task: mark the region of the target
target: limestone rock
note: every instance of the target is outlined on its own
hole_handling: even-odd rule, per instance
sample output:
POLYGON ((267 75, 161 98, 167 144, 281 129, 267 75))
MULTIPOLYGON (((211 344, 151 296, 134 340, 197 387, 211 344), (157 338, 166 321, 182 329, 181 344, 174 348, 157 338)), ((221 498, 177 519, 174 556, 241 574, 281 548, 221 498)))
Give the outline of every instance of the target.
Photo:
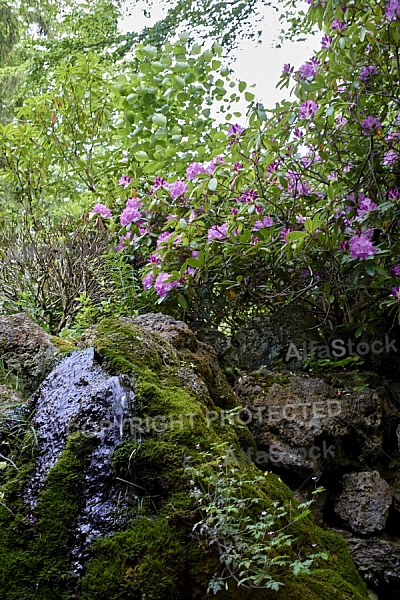
POLYGON ((367 472, 353 473, 344 475, 342 483, 343 487, 341 494, 335 505, 335 512, 355 533, 368 534, 383 530, 385 526, 389 508, 392 502, 392 497, 390 491, 389 485, 386 481, 382 479, 377 471, 371 471, 367 472))
POLYGON ((235 390, 244 406, 243 419, 253 434, 260 451, 264 451, 262 467, 277 467, 300 476, 319 475, 333 471, 340 474, 346 471, 364 468, 375 468, 378 460, 386 457, 383 446, 383 440, 393 438, 396 421, 396 408, 392 406, 385 391, 372 376, 360 376, 361 380, 353 381, 350 375, 343 375, 342 380, 331 385, 322 379, 296 374, 260 371, 243 375, 236 385, 235 390))
POLYGON ((20 313, 9 316, 0 316, 0 357, 8 369, 22 378, 25 390, 29 393, 34 392, 46 375, 53 358, 58 354, 58 350, 51 340, 51 336, 48 334, 27 315, 20 313))

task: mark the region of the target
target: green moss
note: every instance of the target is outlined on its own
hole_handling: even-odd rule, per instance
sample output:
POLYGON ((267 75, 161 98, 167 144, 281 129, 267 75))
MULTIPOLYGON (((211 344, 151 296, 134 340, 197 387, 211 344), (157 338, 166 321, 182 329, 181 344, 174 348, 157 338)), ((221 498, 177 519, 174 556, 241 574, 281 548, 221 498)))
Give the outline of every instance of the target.
POLYGON ((74 341, 63 338, 61 338, 57 336, 51 336, 51 341, 54 346, 64 355, 73 351, 77 349, 76 344, 74 341))
MULTIPOLYGON (((113 537, 98 541, 95 545, 96 556, 91 562, 83 582, 82 600, 102 600, 106 599, 131 600, 157 600, 161 599, 172 600, 183 598, 182 589, 185 567, 185 549, 182 532, 165 519, 150 520, 143 517, 136 520, 133 527, 127 531, 116 533, 113 537)), ((190 591, 186 597, 190 598, 190 591)))
POLYGON ((5 503, 11 510, 13 514, 3 507, 0 513, 0 597, 4 600, 20 600, 25 597, 34 600, 56 600, 71 597, 76 583, 72 580, 67 556, 69 539, 81 504, 84 481, 84 466, 85 458, 90 451, 92 442, 77 432, 70 437, 66 448, 46 478, 45 487, 39 498, 36 514, 37 522, 31 523, 25 515, 25 508, 21 495, 22 490, 31 469, 26 469, 6 485, 5 503))

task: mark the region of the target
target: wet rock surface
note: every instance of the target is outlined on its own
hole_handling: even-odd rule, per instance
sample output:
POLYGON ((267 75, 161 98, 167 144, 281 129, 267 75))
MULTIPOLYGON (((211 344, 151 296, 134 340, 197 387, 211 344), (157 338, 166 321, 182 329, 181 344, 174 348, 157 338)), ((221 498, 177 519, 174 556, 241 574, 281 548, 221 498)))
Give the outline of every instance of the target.
POLYGON ((88 546, 94 538, 111 533, 123 523, 124 515, 119 513, 117 506, 118 484, 115 480, 111 468, 110 459, 113 450, 129 430, 129 417, 132 413, 134 397, 128 380, 117 376, 110 377, 95 360, 93 349, 77 351, 63 359, 42 384, 31 400, 31 405, 35 407, 35 414, 32 423, 38 433, 38 450, 34 468, 25 491, 24 497, 29 518, 34 523, 36 519, 35 510, 39 494, 44 487, 47 474, 56 463, 66 446, 68 436, 78 430, 93 441, 93 449, 87 460, 85 471, 84 495, 82 505, 75 532, 75 541, 71 551, 73 567, 76 571, 82 569, 88 553, 88 546))
POLYGON ((9 316, 0 316, 0 358, 4 363, 5 367, 21 378, 27 393, 32 393, 43 379, 48 371, 52 360, 58 353, 58 349, 51 341, 51 337, 27 315, 21 313, 9 316))

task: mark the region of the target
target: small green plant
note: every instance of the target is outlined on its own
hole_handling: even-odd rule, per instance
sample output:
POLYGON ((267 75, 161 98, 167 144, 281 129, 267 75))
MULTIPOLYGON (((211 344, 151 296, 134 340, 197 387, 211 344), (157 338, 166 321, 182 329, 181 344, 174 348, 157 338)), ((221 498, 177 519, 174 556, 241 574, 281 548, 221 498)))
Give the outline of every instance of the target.
POLYGON ((341 360, 333 359, 322 359, 314 360, 314 355, 311 353, 305 358, 303 363, 306 368, 311 372, 329 371, 333 371, 337 369, 344 369, 348 367, 352 370, 357 371, 357 367, 361 366, 363 362, 359 355, 351 356, 345 358, 341 360))
MULTIPOLYGON (((263 588, 278 590, 283 584, 282 579, 288 574, 307 573, 315 560, 319 558, 326 560, 328 555, 319 553, 301 557, 298 551, 294 552, 292 546, 295 540, 289 529, 296 523, 310 514, 309 507, 314 500, 295 506, 291 501, 286 506, 270 500, 265 490, 266 477, 271 474, 260 475, 251 465, 228 465, 226 458, 226 450, 221 446, 215 446, 218 452, 217 459, 209 452, 200 453, 204 461, 201 467, 189 467, 192 486, 192 496, 195 500, 201 519, 192 527, 199 539, 217 548, 223 568, 222 573, 215 573, 208 586, 208 592, 216 593, 224 587, 229 590, 229 580, 234 580, 238 586, 249 588, 263 588)), ((320 487, 313 494, 320 492, 320 487)))

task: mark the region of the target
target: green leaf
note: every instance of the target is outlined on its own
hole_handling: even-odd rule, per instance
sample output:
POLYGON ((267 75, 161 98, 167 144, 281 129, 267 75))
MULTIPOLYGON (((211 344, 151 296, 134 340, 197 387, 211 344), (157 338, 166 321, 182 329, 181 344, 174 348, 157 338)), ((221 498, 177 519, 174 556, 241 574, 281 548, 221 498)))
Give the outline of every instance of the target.
POLYGON ((141 162, 149 160, 149 156, 148 156, 147 152, 143 151, 139 151, 134 153, 134 156, 137 161, 141 162))
POLYGON ((212 178, 209 182, 208 185, 208 189, 211 191, 215 191, 217 188, 218 182, 216 178, 212 178))

